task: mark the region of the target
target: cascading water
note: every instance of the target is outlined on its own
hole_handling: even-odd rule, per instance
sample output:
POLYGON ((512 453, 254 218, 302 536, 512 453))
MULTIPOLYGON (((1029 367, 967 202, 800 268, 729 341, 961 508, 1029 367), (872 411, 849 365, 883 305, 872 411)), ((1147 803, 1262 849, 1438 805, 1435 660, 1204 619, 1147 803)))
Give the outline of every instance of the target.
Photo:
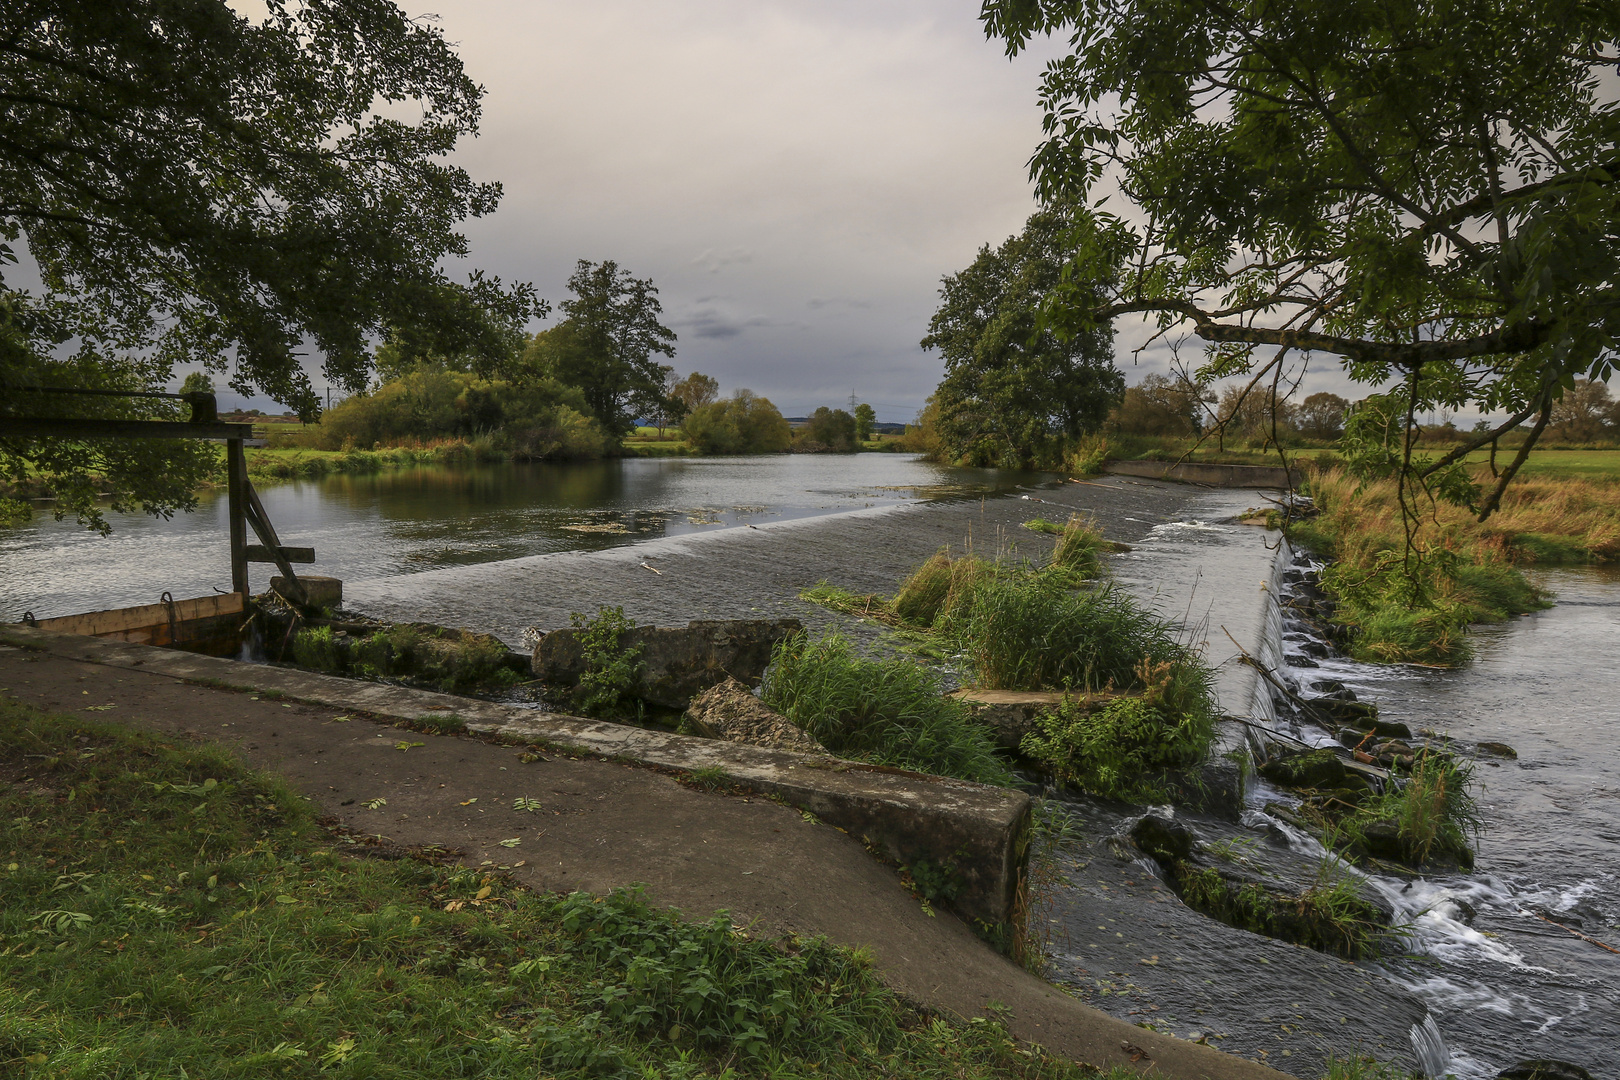
MULTIPOLYGON (((1218 660, 1227 634, 1293 691, 1312 695, 1311 682, 1340 681, 1362 700, 1378 702, 1381 717, 1452 736, 1465 757, 1480 743, 1511 743, 1519 757, 1481 755, 1477 769, 1484 826, 1474 871, 1405 878, 1355 874, 1394 911, 1406 940, 1377 961, 1344 961, 1223 925, 1182 905, 1130 842, 1126 832, 1141 810, 1084 798, 1064 799, 1087 839, 1060 858, 1065 881, 1046 914, 1052 933, 1050 976, 1095 1006, 1127 1019, 1258 1059, 1299 1077, 1320 1077, 1327 1057, 1368 1056, 1428 1075, 1483 1080, 1522 1059, 1559 1058, 1587 1067, 1596 1076, 1620 1075, 1620 957, 1601 946, 1620 946, 1620 674, 1611 660, 1620 632, 1620 575, 1568 570, 1542 576, 1560 602, 1545 612, 1501 626, 1475 628, 1476 661, 1456 671, 1356 663, 1293 614, 1288 602, 1315 569, 1308 558, 1276 547, 1276 534, 1235 524, 1232 497, 1214 497, 1154 533, 1114 567, 1119 582, 1140 595, 1158 597, 1162 611, 1185 619, 1218 660), (1266 596, 1263 611, 1248 610, 1258 585, 1266 596)), ((1297 864, 1330 857, 1313 836, 1263 810, 1268 803, 1294 804, 1295 797, 1254 777, 1239 823, 1175 811, 1205 843, 1244 853, 1260 866, 1286 855, 1297 864)), ((1294 717, 1251 669, 1228 664, 1220 671, 1222 707, 1307 746, 1339 746, 1331 734, 1294 717)))
MULTIPOLYGON (((1368 875, 1368 881, 1393 907, 1406 936, 1406 955, 1386 959, 1376 970, 1427 1003, 1438 1027, 1414 1034, 1414 1052, 1426 1070, 1441 1032, 1452 1049, 1450 1072, 1462 1078, 1489 1077, 1520 1058, 1556 1058, 1573 1061, 1602 1076, 1620 1070, 1620 959, 1614 952, 1620 860, 1613 812, 1620 809, 1620 758, 1614 747, 1620 686, 1612 664, 1613 642, 1620 637, 1620 578, 1574 570, 1544 576, 1563 596, 1554 609, 1499 627, 1475 627, 1476 660, 1456 671, 1357 663, 1339 653, 1289 613, 1289 599, 1317 568, 1306 557, 1297 555, 1278 592, 1279 675, 1296 691, 1329 680, 1342 683, 1363 700, 1377 700, 1381 717, 1456 740, 1453 750, 1468 756, 1479 743, 1514 744, 1518 758, 1480 754, 1475 766, 1485 827, 1474 872, 1403 878, 1368 875)), ((1276 725, 1321 746, 1334 741, 1321 728, 1274 719, 1276 725)), ((1298 830, 1284 829, 1290 844, 1304 850, 1321 848, 1298 830)), ((1257 790, 1256 801, 1277 796, 1257 790)))

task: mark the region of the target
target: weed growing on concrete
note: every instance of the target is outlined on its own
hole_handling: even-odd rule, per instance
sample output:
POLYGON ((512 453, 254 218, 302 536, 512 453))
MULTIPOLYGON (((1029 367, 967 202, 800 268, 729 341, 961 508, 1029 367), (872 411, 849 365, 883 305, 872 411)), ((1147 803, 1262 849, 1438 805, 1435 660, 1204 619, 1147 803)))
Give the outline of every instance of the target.
POLYGON ((680 778, 681 782, 697 789, 710 792, 727 790, 733 786, 734 780, 722 766, 707 766, 684 773, 680 778))
POLYGON ((455 712, 436 712, 421 715, 416 718, 415 724, 419 729, 438 734, 456 734, 465 732, 468 726, 466 720, 455 712))
POLYGON ((292 644, 294 660, 297 665, 315 671, 334 673, 344 670, 346 657, 330 626, 302 628, 294 637, 292 644))
POLYGON ((1001 785, 1012 783, 1011 769, 996 753, 991 735, 955 700, 943 697, 939 675, 907 660, 867 660, 857 655, 849 641, 835 633, 814 640, 802 633, 785 638, 775 649, 763 691, 763 700, 840 756, 929 773, 1001 785))
POLYGON ((506 647, 491 636, 408 623, 391 625, 359 638, 335 632, 329 625, 301 629, 292 640, 293 660, 298 666, 324 672, 353 674, 370 678, 391 678, 448 692, 486 691, 507 688, 522 678, 509 665, 506 647))
POLYGON ((13 823, 9 871, 0 875, 0 986, 5 1054, 25 1070, 96 1076, 121 1068, 131 1075, 448 1077, 709 1075, 1081 1080, 1095 1071, 1019 1045, 995 1022, 957 1024, 919 1011, 886 988, 867 959, 819 940, 753 941, 722 914, 692 923, 624 890, 600 897, 536 895, 485 871, 407 859, 353 860, 337 856, 306 801, 215 748, 169 747, 156 737, 0 702, 0 763, 27 770, 34 783, 0 788, 0 814, 13 823))
POLYGON ((1056 801, 1038 797, 1033 804, 1027 851, 1026 874, 1018 885, 1006 948, 1009 957, 1034 975, 1043 976, 1051 953, 1055 922, 1051 916, 1059 891, 1066 882, 1061 860, 1064 849, 1080 841, 1080 830, 1072 817, 1056 801))
POLYGON ((1100 796, 1128 801, 1163 801, 1167 798, 1166 773, 1198 764, 1207 752, 1214 733, 1214 722, 1208 710, 1179 712, 1168 704, 1165 693, 1170 681, 1170 665, 1142 661, 1134 681, 1147 687, 1139 697, 1119 697, 1098 710, 1067 695, 1057 710, 1038 714, 1035 728, 1022 740, 1021 751, 1045 765, 1060 782, 1100 796))
POLYGON ((622 643, 623 634, 636 624, 625 616, 622 606, 604 607, 591 620, 579 612, 571 614, 571 626, 584 631, 579 635, 584 662, 575 696, 578 707, 587 715, 602 717, 618 715, 622 710, 621 701, 632 697, 642 665, 640 645, 627 646, 622 643))

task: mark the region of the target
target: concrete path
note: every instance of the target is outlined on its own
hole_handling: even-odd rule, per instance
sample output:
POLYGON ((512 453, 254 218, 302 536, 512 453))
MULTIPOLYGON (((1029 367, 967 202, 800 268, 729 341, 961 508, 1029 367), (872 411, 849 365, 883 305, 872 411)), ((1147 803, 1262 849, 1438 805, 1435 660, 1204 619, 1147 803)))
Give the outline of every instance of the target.
POLYGON ((1000 1014, 1017 1036, 1098 1066, 1132 1063, 1175 1077, 1254 1080, 1281 1075, 1255 1062, 1135 1027, 1089 1008, 992 951, 948 912, 927 913, 855 839, 769 801, 696 792, 657 772, 599 760, 576 760, 552 754, 524 763, 521 749, 467 738, 422 735, 319 707, 189 683, 157 673, 74 660, 44 651, 0 646, 0 694, 34 705, 225 744, 258 768, 278 771, 343 827, 405 845, 438 845, 458 850, 469 865, 499 865, 531 889, 596 891, 643 882, 652 900, 701 916, 722 908, 763 933, 824 934, 840 944, 869 947, 887 981, 912 998, 962 1016, 1000 1014), (517 798, 537 800, 536 812, 513 809, 517 798), (83 713, 91 705, 114 708, 83 713))

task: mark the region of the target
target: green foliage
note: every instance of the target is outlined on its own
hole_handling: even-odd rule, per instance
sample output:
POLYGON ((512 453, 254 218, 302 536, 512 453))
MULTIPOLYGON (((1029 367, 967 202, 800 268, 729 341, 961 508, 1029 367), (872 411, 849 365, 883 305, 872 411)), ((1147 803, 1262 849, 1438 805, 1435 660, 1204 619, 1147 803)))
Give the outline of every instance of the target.
MULTIPOLYGON (((1047 136, 1030 165, 1039 194, 1046 202, 1078 207, 1067 278, 1045 311, 1059 331, 1098 332, 1120 315, 1154 313, 1160 333, 1192 332, 1210 343, 1199 381, 1244 374, 1260 394, 1298 379, 1291 350, 1339 356, 1349 377, 1372 387, 1394 384, 1392 426, 1405 440, 1424 414, 1467 407, 1506 419, 1468 439, 1474 445, 1498 441, 1532 420, 1527 449, 1580 377, 1605 382, 1612 373, 1620 321, 1620 203, 1614 199, 1620 92, 1609 77, 1620 18, 1612 5, 1459 3, 1324 4, 1303 0, 1256 5, 1138 0, 1083 4, 990 0, 981 11, 986 30, 1016 54, 1036 38, 1069 42, 1069 54, 1046 65, 1040 94, 1047 136)), ((1487 516, 1516 470, 1511 463, 1479 508, 1487 516)), ((1426 482, 1402 451, 1397 467, 1408 485, 1426 482)), ((1439 458, 1428 480, 1459 487, 1439 458)))
POLYGON ((853 453, 857 448, 858 428, 856 419, 844 410, 820 406, 811 414, 806 424, 795 433, 795 442, 802 450, 853 453))
POLYGON ((1398 779, 1381 796, 1361 802, 1355 813, 1335 823, 1328 835, 1330 845, 1357 848, 1366 853, 1420 867, 1437 857, 1449 858, 1469 868, 1473 863, 1473 847, 1469 839, 1484 830, 1474 793, 1473 764, 1424 747, 1416 753, 1409 775, 1398 779), (1381 838, 1390 824, 1395 828, 1394 845, 1381 838))
POLYGON ((876 420, 875 411, 871 405, 863 402, 857 405, 854 412, 854 418, 856 426, 856 437, 857 441, 865 442, 872 437, 876 420))
POLYGON ((625 616, 622 606, 608 607, 602 606, 594 618, 588 619, 581 613, 571 613, 571 625, 582 632, 579 636, 583 654, 583 665, 579 683, 574 695, 576 703, 588 716, 613 716, 625 707, 624 699, 632 697, 642 666, 640 645, 627 646, 622 643, 623 633, 636 625, 625 616))
POLYGON ((1158 664, 1168 664, 1168 680, 1163 691, 1166 703, 1177 713, 1207 709, 1210 673, 1178 638, 1177 627, 1147 610, 1127 594, 1109 585, 1072 591, 1064 575, 1003 573, 983 576, 944 612, 945 618, 935 628, 959 647, 973 670, 975 685, 985 689, 1073 689, 1086 692, 1143 688, 1142 674, 1158 664))
POLYGON ((857 657, 848 640, 834 633, 814 640, 802 633, 786 638, 775 648, 762 695, 765 702, 840 756, 929 773, 1000 785, 1012 783, 1012 772, 996 753, 993 738, 958 701, 944 697, 939 677, 929 669, 903 659, 875 661, 857 657))
POLYGON ((292 644, 294 662, 300 666, 322 672, 337 673, 345 670, 347 658, 344 649, 335 638, 332 628, 327 626, 301 628, 295 635, 292 644))
POLYGON ((636 279, 610 259, 599 264, 580 259, 567 284, 574 296, 560 305, 567 317, 563 323, 534 337, 519 363, 523 369, 536 375, 552 377, 567 385, 581 387, 590 414, 611 434, 619 436, 634 430, 636 417, 661 414, 665 407, 665 386, 672 369, 657 362, 656 355, 673 356, 676 334, 658 321, 663 309, 651 279, 636 279))
POLYGON ((1101 554, 1114 546, 1102 537, 1101 531, 1094 522, 1088 522, 1076 515, 1072 515, 1060 532, 1051 557, 1050 568, 1054 571, 1062 572, 1075 582, 1096 578, 1102 573, 1101 554))
POLYGON ((757 396, 747 389, 739 389, 728 399, 701 405, 693 410, 682 422, 682 434, 699 453, 719 455, 779 453, 788 449, 792 439, 789 425, 769 399, 757 396))
POLYGON ((865 958, 817 939, 752 940, 723 914, 695 922, 649 904, 637 893, 540 895, 484 870, 416 861, 342 858, 307 801, 213 748, 170 748, 157 737, 0 703, 0 762, 38 779, 0 790, 14 868, 0 876, 0 1049, 21 1068, 72 1076, 131 1075, 479 1078, 696 1076, 913 1076, 923 1080, 1084 1080, 1096 1072, 1019 1045, 1000 1027, 982 1020, 959 1025, 922 1013, 889 990, 865 958))
POLYGON ((1123 376, 1114 365, 1111 332, 1093 329, 1058 335, 1043 320, 1040 312, 1064 280, 1069 216, 1057 210, 1041 210, 1030 218, 1021 234, 1010 238, 993 251, 986 244, 970 267, 943 280, 940 306, 921 345, 941 351, 946 373, 934 395, 937 435, 945 459, 978 466, 1053 467, 1062 462, 1065 444, 1097 429, 1123 391, 1123 376))
MULTIPOLYGON (((457 223, 494 211, 500 192, 446 160, 460 137, 476 130, 482 95, 434 24, 411 18, 390 2, 353 6, 279 3, 250 19, 220 0, 180 5, 96 5, 54 0, 0 11, 0 87, 9 104, 0 117, 0 141, 10 148, 0 161, 0 269, 26 249, 42 285, 29 291, 0 280, 0 411, 11 415, 168 419, 169 404, 14 394, 19 384, 164 390, 178 365, 230 372, 233 390, 266 394, 310 416, 319 408, 301 357, 313 350, 326 377, 339 387, 359 391, 367 381, 372 336, 407 331, 432 337, 476 318, 507 332, 546 310, 529 285, 509 288, 475 273, 466 285, 449 281, 439 265, 468 250, 457 223)), ((51 477, 65 512, 102 529, 94 492, 112 490, 118 503, 164 515, 193 506, 191 493, 211 469, 215 449, 190 442, 20 439, 0 447, 0 471, 15 477, 24 466, 51 477)))
POLYGON ((519 384, 424 364, 404 371, 368 392, 351 396, 327 412, 319 425, 278 441, 327 450, 362 448, 408 441, 488 437, 501 455, 522 460, 572 460, 600 458, 609 450, 606 432, 586 414, 588 410, 582 391, 545 376, 519 384))
POLYGON ((1101 708, 1067 695, 1058 709, 1037 714, 1034 729, 1023 738, 1021 751, 1046 766, 1060 782, 1105 797, 1138 802, 1165 798, 1164 773, 1196 764, 1207 754, 1213 735, 1213 722, 1206 710, 1178 713, 1164 705, 1162 681, 1137 697, 1118 697, 1101 708))
POLYGON ((1226 924, 1351 959, 1360 959, 1376 955, 1388 932, 1376 907, 1361 896, 1355 880, 1335 859, 1324 862, 1317 881, 1296 895, 1270 890, 1253 881, 1230 880, 1212 867, 1194 869, 1182 863, 1175 874, 1180 894, 1187 905, 1226 924))

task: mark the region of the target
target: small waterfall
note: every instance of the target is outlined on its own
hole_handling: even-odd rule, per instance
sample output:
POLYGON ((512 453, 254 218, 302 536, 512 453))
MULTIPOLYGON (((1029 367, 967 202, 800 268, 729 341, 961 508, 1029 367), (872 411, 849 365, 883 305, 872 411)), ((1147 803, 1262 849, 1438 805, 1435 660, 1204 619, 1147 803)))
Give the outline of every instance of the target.
POLYGON ((1424 1075, 1432 1080, 1444 1080, 1451 1068, 1451 1054, 1432 1016, 1428 1014, 1421 1023, 1412 1025, 1410 1032, 1410 1040, 1416 1057, 1424 1075))

